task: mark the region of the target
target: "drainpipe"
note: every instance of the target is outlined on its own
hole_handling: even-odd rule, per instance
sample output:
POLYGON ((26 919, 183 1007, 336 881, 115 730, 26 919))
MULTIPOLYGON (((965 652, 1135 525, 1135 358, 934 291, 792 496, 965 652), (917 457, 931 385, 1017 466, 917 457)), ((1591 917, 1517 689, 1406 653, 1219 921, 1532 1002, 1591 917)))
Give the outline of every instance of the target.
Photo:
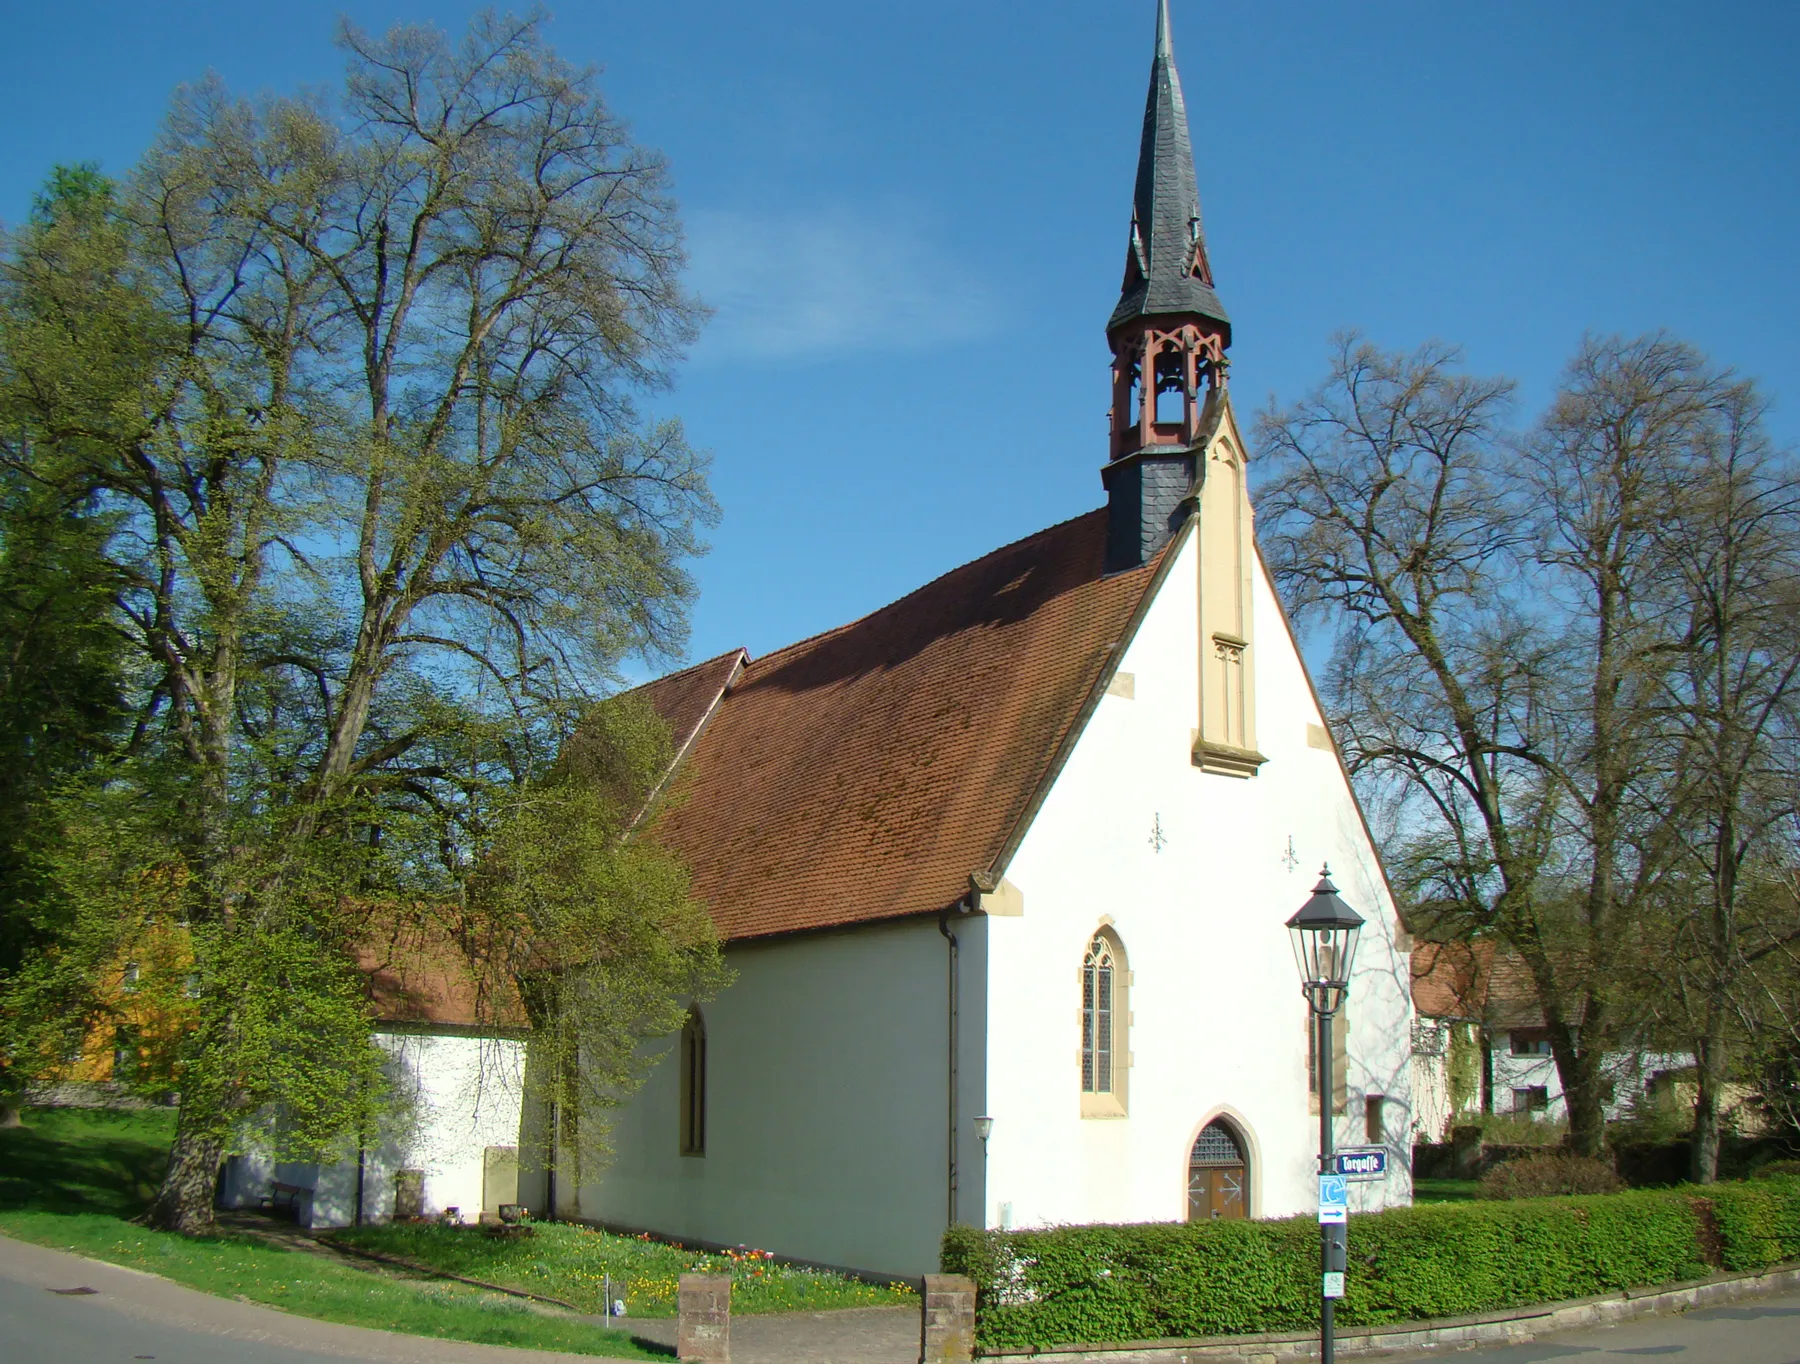
POLYGON ((359 1127, 355 1192, 355 1208, 353 1222, 354 1227, 362 1227, 365 1221, 366 1159, 366 1134, 359 1127))
MULTIPOLYGON (((947 1146, 947 1226, 956 1225, 958 1209, 958 1177, 957 1141, 959 1068, 959 940, 949 926, 950 907, 940 912, 938 928, 948 945, 947 968, 947 1033, 948 1037, 947 1146)), ((968 901, 958 901, 955 908, 960 914, 969 912, 968 901)))
POLYGON ((560 1159, 560 1102, 553 1098, 549 1104, 549 1131, 544 1145, 548 1159, 546 1163, 546 1190, 544 1216, 546 1220, 556 1220, 558 1215, 557 1202, 557 1170, 560 1159))

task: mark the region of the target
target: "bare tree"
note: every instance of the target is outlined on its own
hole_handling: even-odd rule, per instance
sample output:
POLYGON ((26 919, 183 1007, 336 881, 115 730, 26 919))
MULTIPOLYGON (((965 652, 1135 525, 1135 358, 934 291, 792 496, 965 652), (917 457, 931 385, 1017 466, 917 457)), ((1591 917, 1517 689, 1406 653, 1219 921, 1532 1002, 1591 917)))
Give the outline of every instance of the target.
POLYGON ((1640 1020, 1620 1014, 1642 922, 1679 855, 1691 778, 1669 764, 1667 702, 1687 623, 1671 602, 1667 486, 1714 435, 1719 388, 1689 350, 1663 337, 1586 342, 1546 419, 1523 441, 1505 431, 1510 384, 1459 374, 1456 352, 1437 346, 1393 356, 1351 336, 1337 342, 1327 384, 1293 408, 1266 413, 1259 429, 1278 473, 1262 497, 1265 545, 1282 586, 1299 607, 1332 605, 1338 645, 1328 683, 1354 769, 1363 780, 1397 785, 1405 800, 1401 840, 1388 851, 1429 932, 1501 939, 1519 953, 1532 976, 1566 1097, 1573 1144, 1589 1155, 1601 1150, 1611 1081, 1603 1057, 1640 1020))
MULTIPOLYGON (((1692 1138, 1691 1178, 1704 1183, 1717 1178, 1722 1100, 1741 1045, 1780 1022, 1764 1005, 1792 994, 1794 964, 1788 946, 1800 938, 1787 883, 1800 798, 1800 481, 1790 457, 1773 448, 1762 425, 1766 402, 1752 383, 1713 368, 1693 349, 1656 337, 1610 347, 1596 356, 1594 391, 1670 390, 1678 373, 1696 411, 1696 428, 1679 458, 1653 470, 1663 511, 1653 532, 1675 666, 1663 671, 1656 726, 1671 805, 1677 810, 1678 859, 1669 871, 1646 996, 1694 1050, 1697 1091, 1692 1138)), ((1582 420, 1590 425, 1623 406, 1616 397, 1582 420)))

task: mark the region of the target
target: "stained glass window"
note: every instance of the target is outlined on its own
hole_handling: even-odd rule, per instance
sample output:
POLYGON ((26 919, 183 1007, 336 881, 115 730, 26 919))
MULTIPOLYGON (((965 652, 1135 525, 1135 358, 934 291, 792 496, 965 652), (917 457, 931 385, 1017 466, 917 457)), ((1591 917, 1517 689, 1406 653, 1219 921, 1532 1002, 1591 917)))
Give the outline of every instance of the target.
POLYGON ((1083 1003, 1082 1080, 1084 1093, 1114 1093, 1115 1041, 1115 1002, 1116 969, 1111 946, 1105 937, 1097 935, 1090 943, 1083 965, 1083 1003))
POLYGON ((1190 1166, 1242 1165, 1246 1162, 1234 1134, 1221 1122, 1215 1121, 1208 1124, 1201 1132, 1193 1148, 1190 1160, 1190 1166))

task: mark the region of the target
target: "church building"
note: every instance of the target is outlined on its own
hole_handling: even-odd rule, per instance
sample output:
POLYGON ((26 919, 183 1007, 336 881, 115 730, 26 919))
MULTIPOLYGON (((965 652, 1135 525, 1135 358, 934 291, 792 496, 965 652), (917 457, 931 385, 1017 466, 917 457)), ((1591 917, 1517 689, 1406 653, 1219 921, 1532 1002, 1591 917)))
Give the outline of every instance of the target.
POLYGON ((734 650, 643 688, 677 732, 676 792, 656 831, 685 857, 724 940, 735 983, 699 1007, 642 1090, 615 1115, 610 1164, 563 1153, 555 1197, 558 1214, 700 1244, 749 1245, 798 1259, 897 1276, 934 1272, 945 1227, 1296 1216, 1316 1207, 1317 1096, 1310 1080, 1309 1018, 1284 926, 1327 865, 1345 901, 1365 917, 1331 1102, 1340 1144, 1392 1147, 1387 1181, 1352 1185, 1353 1207, 1409 1201, 1411 1002, 1407 936, 1313 687, 1255 542, 1252 462, 1227 385, 1232 328, 1209 258, 1165 0, 1160 3, 1120 298, 1107 323, 1112 421, 1107 449, 1066 448, 1060 457, 1099 462, 1105 505, 992 551, 859 620, 761 657, 734 650))

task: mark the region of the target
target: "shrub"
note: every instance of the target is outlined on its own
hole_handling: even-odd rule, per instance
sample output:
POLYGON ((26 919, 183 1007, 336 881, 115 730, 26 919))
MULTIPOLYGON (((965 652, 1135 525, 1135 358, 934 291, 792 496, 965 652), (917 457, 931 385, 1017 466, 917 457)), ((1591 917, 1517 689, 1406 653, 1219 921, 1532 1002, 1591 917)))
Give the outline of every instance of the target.
POLYGON ((1755 1179, 1765 1179, 1790 1176, 1800 1176, 1800 1160, 1792 1159, 1779 1159, 1767 1163, 1757 1168, 1753 1173, 1755 1179))
MULTIPOLYGON (((1473 1314, 1703 1277, 1714 1255, 1729 1269, 1746 1270, 1800 1257, 1800 1178, 1776 1177, 1753 1184, 1396 1208, 1350 1220, 1348 1291, 1337 1312, 1344 1325, 1368 1325, 1473 1314)), ((943 1239, 942 1268, 976 1281, 979 1343, 990 1350, 1308 1329, 1318 1320, 1317 1225, 1309 1219, 1072 1227, 1007 1232, 952 1228, 943 1239)))
POLYGON ((1800 1178, 1777 1175, 1751 1182, 1706 1185, 1702 1194, 1711 1202, 1722 1239, 1722 1266, 1729 1270, 1748 1270, 1800 1257, 1800 1178))
POLYGON ((1471 1115, 1457 1122, 1457 1126, 1480 1126, 1482 1133, 1482 1144, 1487 1145, 1547 1147, 1560 1145, 1568 1134, 1567 1120, 1524 1113, 1498 1113, 1482 1115, 1471 1115))
POLYGON ((1614 1193, 1624 1188, 1624 1183, 1610 1165, 1598 1159, 1560 1153, 1546 1153, 1503 1163, 1488 1171, 1480 1181, 1480 1193, 1484 1199, 1499 1200, 1614 1193))

